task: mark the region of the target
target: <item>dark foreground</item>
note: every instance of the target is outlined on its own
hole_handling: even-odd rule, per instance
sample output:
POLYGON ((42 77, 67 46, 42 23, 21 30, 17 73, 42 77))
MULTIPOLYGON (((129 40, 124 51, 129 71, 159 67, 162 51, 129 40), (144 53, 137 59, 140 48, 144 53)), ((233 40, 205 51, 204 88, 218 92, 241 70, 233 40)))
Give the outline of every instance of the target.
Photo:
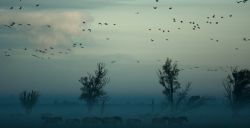
POLYGON ((156 107, 153 112, 149 105, 108 105, 103 114, 102 115, 97 107, 92 114, 88 113, 84 107, 83 109, 83 105, 65 105, 61 106, 55 105, 44 105, 39 106, 30 113, 26 113, 20 106, 13 105, 11 106, 0 106, 0 128, 250 128, 250 116, 249 111, 245 111, 234 117, 232 115, 228 110, 223 107, 212 105, 205 108, 195 110, 191 112, 181 113, 175 115, 171 115, 167 112, 162 112, 160 108, 156 107))

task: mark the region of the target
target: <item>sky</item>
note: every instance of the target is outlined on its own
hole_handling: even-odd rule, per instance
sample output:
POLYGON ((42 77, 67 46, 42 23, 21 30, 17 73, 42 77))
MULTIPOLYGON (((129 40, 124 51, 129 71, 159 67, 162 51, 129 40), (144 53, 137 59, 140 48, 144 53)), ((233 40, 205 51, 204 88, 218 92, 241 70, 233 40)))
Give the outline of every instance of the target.
POLYGON ((23 90, 32 89, 39 90, 42 96, 58 98, 69 97, 77 99, 80 94, 80 89, 81 85, 78 81, 81 76, 85 76, 88 72, 92 73, 95 69, 98 62, 104 62, 108 70, 108 74, 110 78, 110 82, 105 89, 108 93, 111 99, 117 99, 121 98, 126 99, 143 99, 162 98, 162 87, 159 85, 156 72, 164 63, 167 57, 171 58, 178 63, 179 67, 183 69, 180 73, 179 79, 184 86, 188 82, 192 82, 192 94, 211 96, 222 98, 224 94, 222 84, 222 82, 229 72, 231 66, 238 66, 241 68, 250 68, 250 62, 249 58, 250 52, 250 24, 249 3, 241 3, 237 4, 235 0, 161 0, 158 3, 153 0, 62 0, 59 1, 54 0, 0 0, 0 97, 16 96, 23 90), (46 49, 46 53, 41 53, 46 49), (21 5, 22 9, 18 9, 21 5))

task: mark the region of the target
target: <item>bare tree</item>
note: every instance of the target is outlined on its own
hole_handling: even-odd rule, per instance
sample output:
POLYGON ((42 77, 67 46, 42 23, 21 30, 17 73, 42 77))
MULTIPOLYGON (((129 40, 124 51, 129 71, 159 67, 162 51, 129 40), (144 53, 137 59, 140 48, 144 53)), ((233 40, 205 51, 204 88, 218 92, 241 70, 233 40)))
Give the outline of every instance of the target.
POLYGON ((248 69, 244 69, 240 70, 236 67, 232 68, 232 73, 227 76, 223 83, 223 86, 225 90, 225 96, 228 102, 228 104, 233 112, 233 115, 237 114, 239 110, 247 105, 249 105, 250 101, 250 72, 248 69))
POLYGON ((30 113, 31 112, 33 108, 36 104, 39 98, 39 96, 40 96, 38 91, 35 91, 31 90, 33 91, 28 92, 30 91, 24 91, 20 93, 19 99, 22 105, 26 111, 26 113, 30 113))
POLYGON ((105 64, 103 63, 98 63, 97 65, 97 69, 93 75, 89 73, 88 74, 87 76, 83 77, 80 78, 79 82, 83 85, 80 89, 81 91, 80 100, 84 100, 86 102, 89 113, 93 107, 102 97, 106 96, 106 92, 104 90, 104 86, 109 82, 109 78, 105 75, 107 75, 107 69, 105 69, 105 64))

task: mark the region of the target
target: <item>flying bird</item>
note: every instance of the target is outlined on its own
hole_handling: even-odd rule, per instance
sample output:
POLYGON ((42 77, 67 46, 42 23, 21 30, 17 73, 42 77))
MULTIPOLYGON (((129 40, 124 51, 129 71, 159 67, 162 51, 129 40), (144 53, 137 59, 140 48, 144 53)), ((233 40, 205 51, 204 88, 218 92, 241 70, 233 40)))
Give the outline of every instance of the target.
POLYGON ((13 22, 9 25, 12 26, 13 26, 17 23, 13 22))
POLYGON ((51 25, 45 25, 49 28, 51 28, 51 25))

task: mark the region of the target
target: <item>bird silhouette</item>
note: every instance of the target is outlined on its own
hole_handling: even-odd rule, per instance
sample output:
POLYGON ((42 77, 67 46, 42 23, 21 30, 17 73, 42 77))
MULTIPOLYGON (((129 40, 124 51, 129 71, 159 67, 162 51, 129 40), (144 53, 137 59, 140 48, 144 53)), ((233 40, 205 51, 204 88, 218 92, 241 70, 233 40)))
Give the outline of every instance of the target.
POLYGON ((49 28, 51 28, 51 25, 45 25, 49 28))
POLYGON ((247 40, 244 36, 243 41, 247 41, 247 40))
POLYGON ((17 23, 13 22, 9 25, 12 26, 13 26, 17 23))
POLYGON ((247 0, 240 0, 242 1, 237 1, 238 5, 240 3, 245 3, 249 1, 247 0))
POLYGON ((111 64, 117 63, 116 62, 114 59, 112 62, 111 60, 111 64))

